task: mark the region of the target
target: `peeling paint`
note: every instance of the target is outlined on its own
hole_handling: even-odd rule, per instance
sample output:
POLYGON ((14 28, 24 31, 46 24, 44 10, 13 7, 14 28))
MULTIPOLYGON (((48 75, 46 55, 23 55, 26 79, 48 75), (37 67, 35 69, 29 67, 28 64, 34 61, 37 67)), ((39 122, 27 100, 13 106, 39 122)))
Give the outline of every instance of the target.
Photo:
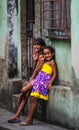
POLYGON ((5 46, 4 55, 4 59, 6 59, 7 61, 8 57, 8 34, 6 34, 5 42, 5 46))
POLYGON ((17 36, 16 38, 17 34, 17 26, 16 25, 17 21, 18 7, 18 0, 17 1, 15 0, 8 0, 7 3, 7 8, 8 22, 8 30, 9 32, 8 37, 9 41, 8 39, 9 43, 9 48, 8 52, 9 56, 9 73, 8 71, 9 78, 14 78, 17 74, 17 36))
POLYGON ((79 80, 76 75, 75 70, 72 66, 72 84, 74 91, 78 88, 79 88, 79 80))

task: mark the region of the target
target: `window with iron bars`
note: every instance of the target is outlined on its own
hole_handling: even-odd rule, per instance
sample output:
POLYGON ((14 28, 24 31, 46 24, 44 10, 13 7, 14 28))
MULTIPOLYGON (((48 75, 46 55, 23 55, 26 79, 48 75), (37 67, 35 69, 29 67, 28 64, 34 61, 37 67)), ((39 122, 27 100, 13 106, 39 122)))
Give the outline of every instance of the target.
POLYGON ((35 1, 33 0, 26 0, 26 15, 27 13, 26 18, 27 22, 33 22, 34 24, 35 20, 35 1))
POLYGON ((27 35, 28 37, 32 37, 33 35, 33 25, 35 22, 35 1, 33 0, 26 0, 26 27, 27 35))
POLYGON ((33 38, 29 38, 28 36, 27 40, 27 44, 26 53, 26 64, 27 70, 26 68, 27 72, 26 71, 27 75, 27 79, 28 78, 32 75, 33 71, 33 63, 34 65, 33 60, 33 56, 32 58, 33 50, 33 38))
POLYGON ((41 35, 47 37, 53 38, 64 39, 70 39, 71 37, 71 21, 70 12, 70 8, 71 0, 40 0, 40 25, 41 35))
POLYGON ((35 0, 26 0, 26 34, 27 38, 26 53, 26 68, 27 66, 26 73, 27 74, 26 77, 28 78, 32 75, 33 69, 33 63, 34 65, 32 56, 33 52, 33 25, 35 22, 35 0))

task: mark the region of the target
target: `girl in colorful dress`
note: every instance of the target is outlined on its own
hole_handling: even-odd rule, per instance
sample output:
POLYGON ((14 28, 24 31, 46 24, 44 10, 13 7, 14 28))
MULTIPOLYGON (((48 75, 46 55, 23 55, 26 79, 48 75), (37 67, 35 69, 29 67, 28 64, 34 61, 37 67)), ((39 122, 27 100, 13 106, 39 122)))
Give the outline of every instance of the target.
MULTIPOLYGON (((42 99, 46 101, 48 100, 48 94, 49 90, 51 90, 52 85, 56 78, 57 74, 57 70, 55 60, 55 52, 53 48, 49 46, 48 46, 44 48, 44 57, 41 58, 45 60, 42 60, 42 62, 38 63, 34 72, 32 76, 33 76, 32 79, 35 79, 31 81, 32 85, 32 90, 30 96, 33 98, 31 99, 35 98, 33 99, 35 100, 31 101, 30 108, 29 108, 27 116, 24 122, 21 122, 20 126, 21 125, 28 125, 33 123, 33 119, 38 105, 38 99, 42 99), (37 72, 37 77, 36 75, 37 72)), ((42 54, 41 56, 43 56, 42 54)))
MULTIPOLYGON (((31 81, 33 78, 33 76, 32 76, 29 81, 28 84, 29 85, 26 85, 22 88, 18 102, 18 107, 17 111, 14 116, 13 116, 7 121, 10 123, 18 123, 22 120, 20 120, 20 115, 21 115, 23 110, 25 107, 27 101, 30 95, 32 87, 31 81)), ((34 68, 35 69, 38 62, 39 61, 40 63, 39 59, 40 61, 39 54, 44 47, 45 47, 45 43, 43 39, 42 38, 38 38, 34 40, 33 47, 33 56, 32 54, 34 63, 33 70, 34 72, 34 68)))

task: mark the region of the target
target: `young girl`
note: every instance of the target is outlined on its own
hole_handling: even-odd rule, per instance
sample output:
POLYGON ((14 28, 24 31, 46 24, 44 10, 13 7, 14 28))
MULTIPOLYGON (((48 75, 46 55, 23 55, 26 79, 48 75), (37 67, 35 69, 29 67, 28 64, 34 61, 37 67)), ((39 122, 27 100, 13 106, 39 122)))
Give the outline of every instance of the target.
POLYGON ((38 102, 39 97, 40 99, 44 99, 45 101, 48 100, 48 93, 50 89, 51 91, 51 87, 53 83, 56 78, 57 74, 57 71, 55 61, 55 52, 53 48, 49 46, 48 46, 44 48, 44 62, 42 62, 38 64, 37 64, 36 68, 34 72, 35 72, 35 76, 37 72, 37 75, 33 81, 32 83, 33 87, 32 85, 32 90, 30 95, 31 97, 35 97, 35 98, 34 102, 31 102, 29 110, 26 118, 24 122, 20 122, 22 123, 19 125, 28 125, 33 123, 34 114, 35 114, 37 108, 38 102))
MULTIPOLYGON (((9 119, 8 122, 11 123, 16 123, 20 122, 20 116, 25 106, 30 94, 32 86, 31 81, 32 80, 34 76, 32 76, 29 81, 28 85, 27 85, 22 88, 20 96, 18 102, 18 109, 14 116, 9 119)), ((38 60, 40 60, 39 56, 39 52, 40 53, 42 48, 44 48, 45 44, 44 40, 42 38, 39 38, 35 39, 35 40, 33 44, 33 51, 34 49, 33 56, 34 66, 33 68, 34 70, 37 64, 38 60)))
POLYGON ((35 39, 33 46, 33 55, 34 67, 33 68, 34 70, 38 61, 38 56, 39 58, 38 54, 39 56, 39 51, 45 47, 45 43, 43 39, 42 38, 39 38, 35 39))
POLYGON ((54 82, 54 81, 56 77, 57 73, 56 70, 57 72, 56 68, 55 59, 54 60, 55 54, 54 49, 49 46, 48 46, 44 48, 44 59, 45 59, 41 69, 38 74, 36 78, 34 79, 33 86, 31 94, 31 96, 33 96, 44 99, 44 100, 48 100, 48 90, 50 90, 53 82, 54 82))

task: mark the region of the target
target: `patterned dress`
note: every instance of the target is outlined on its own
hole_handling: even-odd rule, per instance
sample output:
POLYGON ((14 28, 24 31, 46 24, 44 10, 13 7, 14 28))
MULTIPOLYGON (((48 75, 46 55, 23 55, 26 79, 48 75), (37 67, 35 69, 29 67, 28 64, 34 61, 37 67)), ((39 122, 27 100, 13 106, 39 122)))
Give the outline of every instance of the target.
POLYGON ((32 91, 30 95, 31 96, 32 96, 46 100, 48 100, 48 86, 50 79, 51 81, 51 76, 53 71, 52 67, 45 63, 42 67, 41 71, 39 71, 38 75, 36 77, 33 82, 33 86, 32 91))

